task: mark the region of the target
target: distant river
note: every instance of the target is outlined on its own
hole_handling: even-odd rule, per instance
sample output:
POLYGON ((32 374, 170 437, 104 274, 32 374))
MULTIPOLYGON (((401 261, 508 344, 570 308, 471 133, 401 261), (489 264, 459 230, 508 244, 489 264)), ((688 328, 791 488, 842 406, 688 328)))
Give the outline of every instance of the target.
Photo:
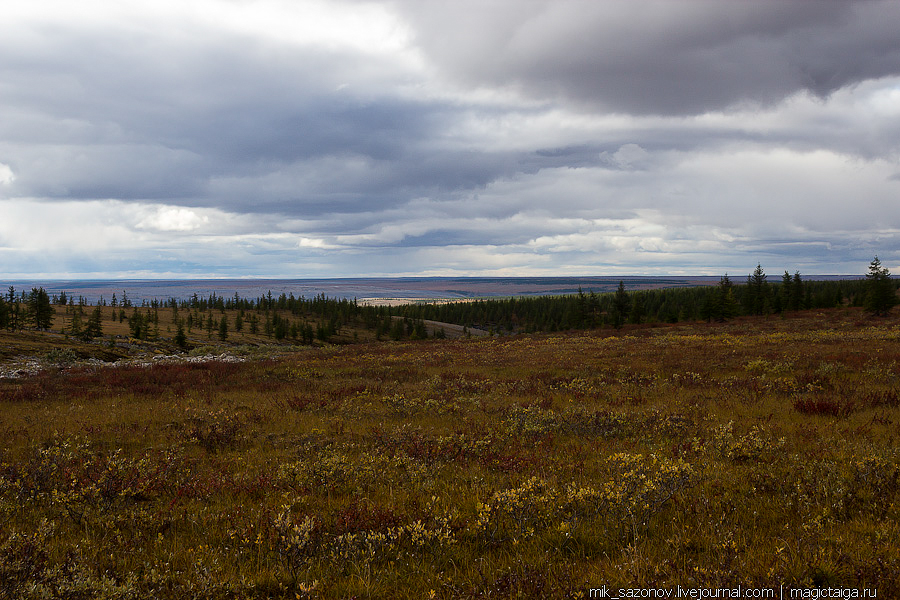
POLYGON ((114 293, 120 301, 125 293, 132 302, 155 299, 164 300, 168 299, 187 300, 195 293, 199 297, 233 297, 236 293, 242 298, 255 299, 270 293, 276 297, 283 293, 297 297, 312 298, 322 294, 329 298, 348 299, 400 298, 409 299, 458 299, 492 297, 573 294, 580 288, 586 293, 593 291, 599 293, 614 291, 621 280, 629 290, 716 284, 720 277, 514 277, 491 278, 477 277, 445 278, 351 278, 329 279, 194 279, 172 280, 20 280, 0 281, 0 293, 6 294, 10 285, 15 286, 17 294, 41 286, 52 296, 64 291, 68 295, 93 303, 102 298, 109 302, 114 293))

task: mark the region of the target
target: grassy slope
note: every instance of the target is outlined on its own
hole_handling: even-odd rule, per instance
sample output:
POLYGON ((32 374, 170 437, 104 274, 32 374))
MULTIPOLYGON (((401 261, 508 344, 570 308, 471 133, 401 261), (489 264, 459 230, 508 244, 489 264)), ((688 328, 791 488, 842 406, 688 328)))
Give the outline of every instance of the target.
POLYGON ((851 309, 784 318, 744 319, 722 325, 683 325, 610 332, 491 339, 372 344, 303 350, 280 360, 111 368, 81 367, 0 383, 0 597, 38 597, 40 590, 165 597, 421 597, 424 589, 439 597, 576 597, 592 586, 812 586, 877 587, 881 598, 900 595, 900 445, 895 434, 900 415, 900 325, 896 319, 871 321, 851 309))

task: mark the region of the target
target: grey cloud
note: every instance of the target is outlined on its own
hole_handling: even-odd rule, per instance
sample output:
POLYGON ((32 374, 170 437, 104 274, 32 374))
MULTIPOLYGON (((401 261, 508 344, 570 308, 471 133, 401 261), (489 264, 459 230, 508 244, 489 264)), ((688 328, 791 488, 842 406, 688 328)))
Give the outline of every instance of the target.
POLYGON ((362 156, 374 161, 397 161, 441 124, 441 108, 394 99, 380 91, 367 89, 367 68, 379 74, 388 68, 374 60, 342 52, 301 47, 293 50, 261 48, 258 43, 236 38, 198 35, 188 42, 178 37, 127 38, 115 32, 65 31, 44 39, 48 47, 0 49, 6 55, 18 57, 0 65, 0 76, 13 92, 4 99, 4 108, 19 118, 0 123, 0 150, 20 176, 18 192, 23 195, 140 198, 196 198, 205 180, 223 176, 258 176, 286 165, 325 156, 362 156), (184 180, 171 160, 174 156, 190 175, 184 180), (355 88, 338 90, 340 80, 354 80, 355 88), (166 185, 147 185, 155 180, 166 185))
MULTIPOLYGON (((622 148, 690 150, 711 145, 717 136, 728 142, 754 136, 737 130, 713 132, 668 124, 638 132, 621 132, 599 143, 511 152, 450 148, 440 141, 442 133, 468 111, 480 111, 478 105, 398 98, 391 89, 406 76, 382 61, 354 53, 303 46, 288 48, 204 30, 185 32, 174 32, 47 31, 42 48, 18 48, 0 69, 12 93, 10 108, 23 118, 0 125, 4 142, 0 150, 17 173, 16 194, 27 196, 176 200, 187 205, 220 205, 234 211, 304 214, 382 210, 422 196, 452 198, 461 193, 480 189, 497 180, 562 167, 578 168, 598 166, 629 170, 642 169, 647 161, 623 160, 622 148)), ((837 27, 860 20, 850 8, 830 4, 813 12, 798 2, 722 11, 704 4, 645 4, 646 24, 620 3, 527 2, 471 6, 471 19, 489 18, 474 27, 444 27, 437 33, 420 23, 421 42, 440 61, 462 54, 458 68, 472 66, 476 77, 520 78, 527 88, 534 77, 553 86, 574 84, 569 92, 608 100, 630 85, 656 87, 653 94, 637 94, 650 102, 678 102, 676 86, 685 86, 694 102, 727 102, 714 90, 705 96, 700 86, 709 77, 705 61, 734 55, 733 63, 748 62, 748 68, 727 70, 721 74, 757 86, 749 67, 764 52, 778 52, 801 27, 837 27), (592 81, 618 70, 617 84, 591 91, 592 81), (659 36, 632 40, 626 34, 644 26, 659 36), (455 49, 445 57, 435 50, 442 43, 455 49), (759 41, 769 35, 774 49, 759 41)), ((449 24, 447 8, 424 3, 429 15, 449 24)), ((778 67, 778 60, 765 60, 764 68, 778 67)))
POLYGON ((334 153, 288 163, 281 162, 264 165, 258 174, 249 173, 211 178, 204 197, 243 212, 276 212, 298 216, 310 216, 331 213, 381 211, 399 206, 420 197, 451 200, 461 193, 481 188, 500 177, 512 175, 519 169, 516 155, 460 151, 440 151, 415 142, 401 151, 395 160, 379 160, 350 148, 336 149, 334 153))
POLYGON ((723 2, 716 0, 579 2, 571 0, 510 0, 487 3, 471 0, 451 3, 404 2, 400 4, 418 33, 417 40, 435 64, 460 82, 473 85, 505 85, 542 100, 566 99, 579 105, 632 114, 695 114, 722 109, 744 102, 766 105, 805 89, 822 97, 840 88, 865 79, 900 73, 900 43, 895 32, 900 19, 900 5, 889 0, 854 2, 830 0, 816 2, 775 0, 747 2, 723 2))
POLYGON ((89 31, 56 31, 45 47, 17 48, 17 57, 0 67, 11 93, 5 107, 22 118, 0 124, 0 160, 8 159, 18 177, 14 195, 56 198, 116 198, 126 200, 175 200, 188 206, 221 206, 231 211, 312 214, 382 210, 424 195, 445 195, 478 188, 523 169, 542 168, 530 157, 474 149, 447 149, 438 141, 443 131, 470 107, 432 101, 399 98, 392 87, 405 76, 378 59, 349 52, 301 46, 295 48, 267 47, 256 41, 199 31, 192 37, 146 32, 141 36, 89 31))
MULTIPOLYGON (((121 144, 55 144, 36 146, 18 146, 12 162, 16 166, 17 178, 10 187, 11 195, 44 197, 50 199, 103 199, 108 198, 133 199, 182 200, 199 194, 203 187, 196 177, 197 168, 203 168, 205 161, 196 154, 155 145, 121 144)), ((0 142, 0 152, 10 147, 0 142)))

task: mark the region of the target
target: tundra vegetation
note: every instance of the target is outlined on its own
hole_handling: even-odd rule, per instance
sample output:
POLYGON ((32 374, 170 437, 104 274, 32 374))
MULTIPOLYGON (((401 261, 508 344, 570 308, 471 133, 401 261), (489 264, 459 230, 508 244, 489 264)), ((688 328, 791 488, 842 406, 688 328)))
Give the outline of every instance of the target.
MULTIPOLYGON (((223 341, 222 327, 203 319, 204 354, 227 347, 248 360, 148 361, 144 364, 85 362, 86 354, 110 360, 133 350, 122 345, 94 344, 52 333, 66 313, 57 306, 51 331, 3 333, 20 350, 53 347, 44 369, 0 382, 0 598, 573 598, 595 587, 716 587, 755 586, 877 588, 880 597, 900 596, 900 441, 900 319, 848 307, 739 317, 722 322, 629 324, 587 331, 476 338, 376 341, 359 330, 357 344, 278 347, 259 356, 223 341)), ((166 336, 186 309, 160 306, 157 343, 166 348, 166 336)), ((122 307, 101 308, 103 335, 112 335, 122 307)), ((237 308, 229 316, 224 338, 231 341, 237 308)))

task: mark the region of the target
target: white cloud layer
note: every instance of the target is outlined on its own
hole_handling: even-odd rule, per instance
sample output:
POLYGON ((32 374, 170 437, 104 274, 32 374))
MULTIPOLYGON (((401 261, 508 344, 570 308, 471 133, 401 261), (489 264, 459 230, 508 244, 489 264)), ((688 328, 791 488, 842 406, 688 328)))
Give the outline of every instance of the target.
POLYGON ((209 276, 504 275, 746 272, 760 262, 772 272, 861 273, 876 252, 888 267, 900 271, 900 42, 895 32, 900 4, 887 0, 861 2, 786 0, 734 3, 709 0, 622 0, 588 3, 571 0, 500 0, 493 2, 218 0, 71 3, 48 1, 7 6, 0 30, 0 277, 209 276))

